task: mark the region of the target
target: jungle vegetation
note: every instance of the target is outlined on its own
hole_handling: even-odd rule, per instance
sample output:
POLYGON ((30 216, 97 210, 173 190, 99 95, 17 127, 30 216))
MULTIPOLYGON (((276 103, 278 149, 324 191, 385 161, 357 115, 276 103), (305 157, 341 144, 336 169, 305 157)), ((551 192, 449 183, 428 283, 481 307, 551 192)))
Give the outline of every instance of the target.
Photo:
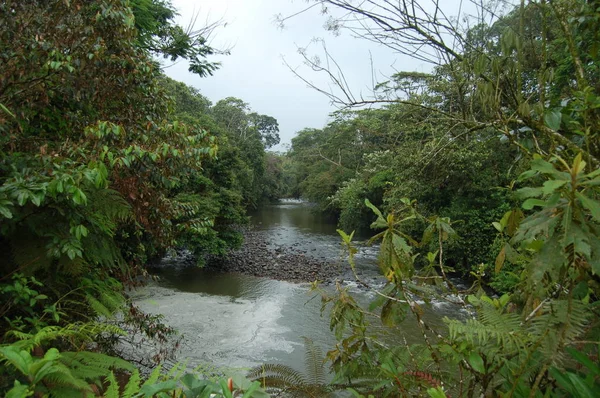
POLYGON ((600 394, 598 299, 600 264, 600 115, 598 54, 600 5, 597 1, 569 0, 471 3, 477 8, 476 16, 464 19, 446 16, 443 2, 327 0, 313 3, 328 16, 327 27, 335 33, 347 33, 432 65, 430 73, 401 71, 375 86, 371 97, 355 95, 338 65, 327 51, 316 56, 302 50, 308 68, 326 74, 337 91, 316 87, 342 108, 323 129, 302 129, 293 140, 283 172, 291 196, 301 196, 319 204, 321 210, 339 216, 340 236, 347 249, 350 267, 354 270, 354 239, 377 233, 368 242, 380 244, 379 266, 388 283, 382 290, 374 288, 355 274, 358 283, 373 290, 375 299, 367 306, 358 303, 341 284, 335 295, 315 285, 331 315, 331 327, 339 342, 325 355, 336 375, 332 386, 351 384, 353 396, 510 397, 591 397, 600 394), (466 320, 445 319, 443 327, 427 324, 423 315, 433 298, 465 308, 466 320), (402 337, 403 322, 416 322, 422 332, 422 343, 391 346, 377 335, 377 324, 402 337), (474 284, 468 291, 458 291, 451 276, 457 274, 469 277, 474 284))
MULTIPOLYGON (((335 294, 315 287, 322 294, 324 308, 330 308, 331 327, 339 343, 325 355, 336 377, 329 387, 322 380, 270 367, 270 386, 263 380, 263 387, 294 391, 297 395, 329 392, 338 387, 358 396, 594 397, 600 394, 598 293, 600 272, 599 4, 594 0, 522 0, 502 13, 494 5, 497 3, 478 4, 480 17, 466 26, 444 14, 439 2, 318 0, 324 11, 344 9, 343 20, 331 13, 327 26, 335 32, 349 32, 433 65, 430 73, 399 72, 374 88, 374 96, 368 100, 352 95, 344 79, 334 79, 340 94, 329 94, 342 108, 325 128, 300 130, 289 152, 281 157, 266 151, 279 141, 277 119, 251 111, 251 106, 238 98, 226 98, 213 104, 198 91, 165 76, 155 57, 190 61, 190 71, 206 77, 219 69, 209 56, 218 51, 207 44, 206 31, 189 32, 174 23, 175 11, 167 0, 3 1, 0 5, 0 388, 8 396, 265 396, 260 379, 265 369, 255 371, 256 382, 240 378, 211 380, 186 373, 184 365, 162 373, 160 366, 143 378, 130 359, 117 357, 119 344, 132 334, 154 342, 157 363, 170 354, 167 345, 174 331, 126 301, 125 289, 140 283, 145 264, 171 249, 182 246, 194 251, 201 263, 206 256, 221 255, 240 243, 236 226, 245 221, 245 210, 283 196, 301 196, 339 217, 341 243, 347 248, 349 266, 354 269, 354 236, 376 230, 370 241, 380 243, 379 267, 388 282, 382 291, 373 288, 376 299, 366 308, 358 304, 341 284, 335 294), (443 327, 428 325, 422 315, 431 299, 450 300, 470 315, 465 320, 445 319, 443 327), (371 327, 381 322, 392 333, 402 333, 402 322, 418 322, 423 344, 387 345, 371 327), (467 293, 456 288, 449 276, 458 273, 472 278, 474 285, 467 293)), ((306 62, 315 70, 337 76, 307 55, 306 62)))
MULTIPOLYGON (((266 172, 272 165, 265 150, 279 141, 277 119, 255 113, 241 99, 229 98, 213 105, 194 89, 171 80, 162 73, 157 58, 187 59, 191 72, 207 77, 220 67, 209 59, 217 50, 206 44, 207 28, 198 32, 187 31, 173 22, 176 12, 167 0, 128 0, 72 1, 54 0, 46 1, 5 1, 0 4, 0 251, 0 390, 8 396, 153 396, 163 391, 188 396, 208 396, 213 393, 231 396, 234 386, 173 372, 168 376, 158 371, 143 380, 130 362, 108 354, 118 354, 126 336, 132 341, 152 341, 158 348, 145 360, 158 363, 169 354, 168 342, 175 332, 160 322, 160 317, 149 316, 127 301, 124 289, 138 284, 145 276, 144 265, 173 248, 185 247, 197 254, 200 263, 208 255, 221 255, 241 242, 241 235, 232 227, 246 222, 245 210, 278 195, 266 172)), ((260 397, 259 384, 237 380, 234 388, 260 397)))

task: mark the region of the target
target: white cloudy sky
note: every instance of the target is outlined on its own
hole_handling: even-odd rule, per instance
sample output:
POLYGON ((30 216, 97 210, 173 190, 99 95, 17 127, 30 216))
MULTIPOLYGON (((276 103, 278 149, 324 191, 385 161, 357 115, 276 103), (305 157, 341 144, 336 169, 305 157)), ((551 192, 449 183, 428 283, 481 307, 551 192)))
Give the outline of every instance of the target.
MULTIPOLYGON (((296 132, 306 127, 322 128, 327 122, 329 113, 335 110, 327 97, 309 88, 285 66, 282 57, 293 67, 300 67, 299 72, 321 87, 327 87, 327 79, 302 66, 301 56, 296 52, 298 47, 305 47, 315 38, 324 38, 328 49, 337 60, 354 90, 368 94, 372 79, 371 58, 378 80, 385 80, 385 76, 396 70, 411 70, 426 71, 430 69, 428 65, 393 53, 372 43, 355 39, 346 34, 336 37, 324 29, 325 18, 316 7, 286 22, 284 29, 280 29, 275 22, 277 14, 289 16, 307 7, 306 0, 172 0, 172 4, 180 11, 179 23, 186 26, 195 13, 199 13, 198 27, 206 21, 224 20, 228 25, 215 30, 212 44, 217 47, 232 47, 231 55, 218 57, 223 67, 211 77, 201 78, 188 72, 186 63, 178 63, 164 69, 170 77, 196 87, 213 102, 229 96, 239 97, 250 105, 254 111, 275 117, 279 121, 282 144, 289 143, 296 132)), ((448 10, 458 9, 459 0, 447 0, 455 6, 448 10)), ((313 45, 315 54, 319 47, 313 45)), ((281 145, 274 149, 284 149, 281 145)))

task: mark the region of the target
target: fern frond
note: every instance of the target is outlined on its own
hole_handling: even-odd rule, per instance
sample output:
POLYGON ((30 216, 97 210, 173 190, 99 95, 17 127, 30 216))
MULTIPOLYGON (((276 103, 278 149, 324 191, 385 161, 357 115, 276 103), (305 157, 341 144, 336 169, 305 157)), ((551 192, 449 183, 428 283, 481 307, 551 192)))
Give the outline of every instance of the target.
POLYGON ((159 379, 161 375, 162 366, 158 364, 154 369, 150 375, 146 380, 143 385, 143 386, 155 384, 159 379))
POLYGON ((446 319, 451 339, 461 341, 465 341, 474 346, 481 347, 497 347, 497 349, 507 353, 517 352, 527 345, 528 341, 527 334, 520 326, 520 317, 516 314, 507 314, 499 312, 494 307, 488 306, 484 306, 480 315, 480 320, 470 319, 464 322, 457 320, 446 319))
POLYGON ((554 366, 559 364, 566 358, 562 348, 576 341, 585 331, 588 322, 589 314, 587 305, 581 301, 577 300, 561 300, 551 300, 542 307, 540 314, 532 319, 530 328, 531 332, 537 339, 541 340, 539 351, 545 360, 550 361, 554 366))
POLYGON ((111 372, 106 376, 105 381, 108 385, 108 386, 104 392, 104 398, 120 398, 119 389, 119 385, 115 377, 113 372, 111 372))
POLYGON ((95 337, 101 334, 107 334, 122 335, 126 333, 123 329, 115 325, 97 322, 90 322, 86 323, 73 323, 61 328, 57 326, 48 326, 41 329, 36 334, 25 333, 13 330, 6 335, 15 337, 18 341, 13 344, 20 349, 30 352, 33 348, 58 339, 76 340, 82 342, 93 341, 95 337))
POLYGON ((139 370, 136 369, 131 375, 127 384, 124 388, 124 390, 120 398, 132 398, 138 391, 139 393, 140 385, 140 377, 139 370))
POLYGON ((188 369, 187 364, 188 364, 188 360, 184 361, 175 363, 169 370, 165 376, 165 378, 172 379, 178 379, 182 377, 187 370, 188 369))
POLYGON ((126 264, 118 247, 113 239, 106 239, 106 237, 99 234, 91 233, 87 238, 82 240, 83 250, 86 259, 96 265, 108 268, 118 267, 123 268, 126 264))
POLYGON ((254 381, 260 381, 263 387, 272 387, 285 389, 285 388, 296 385, 306 385, 307 383, 303 375, 291 367, 283 364, 264 364, 253 368, 248 373, 248 378, 254 381))
POLYGON ((105 372, 101 375, 106 376, 109 372, 109 370, 117 369, 126 370, 132 372, 136 369, 131 363, 120 358, 111 356, 104 354, 86 351, 82 351, 78 352, 61 352, 61 361, 67 366, 73 369, 74 374, 83 378, 89 378, 83 372, 88 371, 93 368, 95 372, 105 372))
POLYGON ((324 356, 320 348, 310 339, 306 337, 303 337, 305 348, 305 363, 306 375, 308 378, 308 384, 324 384, 325 382, 324 356))
POLYGON ((106 234, 112 236, 117 226, 118 222, 127 221, 131 216, 131 208, 125 199, 117 191, 110 189, 99 189, 87 193, 89 206, 87 206, 88 218, 96 227, 106 234))
POLYGON ((108 308, 102 303, 94 297, 90 295, 86 295, 85 298, 89 305, 97 315, 103 316, 108 318, 112 315, 112 311, 108 308))
POLYGON ((76 389, 80 391, 91 391, 89 384, 84 380, 75 376, 68 367, 59 363, 55 363, 51 365, 53 370, 49 373, 42 379, 49 384, 60 385, 76 389))
MULTIPOLYGON (((53 386, 50 390, 49 397, 54 398, 81 398, 82 396, 86 396, 81 390, 67 386, 53 386)), ((90 394, 86 395, 90 397, 90 394)))

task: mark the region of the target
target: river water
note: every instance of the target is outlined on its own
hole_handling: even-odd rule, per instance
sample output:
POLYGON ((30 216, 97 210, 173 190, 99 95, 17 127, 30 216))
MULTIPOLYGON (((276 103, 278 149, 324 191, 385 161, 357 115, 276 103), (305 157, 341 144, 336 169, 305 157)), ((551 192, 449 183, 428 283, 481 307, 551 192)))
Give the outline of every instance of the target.
MULTIPOLYGON (((167 267, 163 268, 159 281, 135 292, 134 301, 146 312, 164 315, 167 324, 177 329, 184 337, 178 360, 187 360, 190 367, 209 365, 229 369, 242 369, 265 363, 283 363, 302 371, 304 360, 303 336, 311 339, 326 352, 335 342, 329 327, 329 320, 320 314, 320 298, 309 292, 309 284, 297 284, 238 274, 209 272, 198 268, 167 267)), ((282 201, 253 214, 252 221, 256 228, 265 230, 270 238, 268 245, 282 249, 292 247, 314 257, 335 261, 340 267, 346 265, 335 223, 312 212, 309 204, 298 201, 282 201)), ((377 248, 359 244, 359 251, 356 257, 361 278, 375 285, 383 286, 384 280, 379 276, 376 263, 377 248)), ((444 302, 435 303, 429 317, 434 324, 439 324, 443 315, 454 316, 458 314, 456 307, 444 302)), ((363 291, 351 280, 344 282, 361 302, 368 300, 372 293, 363 291)), ((420 334, 413 322, 407 321, 403 334, 410 341, 418 341, 420 334)), ((178 258, 162 260, 176 263, 178 258)))

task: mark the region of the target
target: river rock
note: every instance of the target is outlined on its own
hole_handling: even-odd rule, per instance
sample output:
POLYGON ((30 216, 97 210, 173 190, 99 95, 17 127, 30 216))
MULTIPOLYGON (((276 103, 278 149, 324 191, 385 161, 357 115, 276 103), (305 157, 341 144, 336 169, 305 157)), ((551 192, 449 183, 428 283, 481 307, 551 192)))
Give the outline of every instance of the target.
POLYGON ((239 249, 233 250, 224 258, 214 258, 208 261, 207 267, 224 272, 237 272, 250 275, 294 282, 330 281, 340 274, 340 268, 337 264, 307 255, 306 251, 297 249, 298 242, 289 246, 269 245, 268 237, 265 231, 249 228, 244 231, 244 243, 239 249))

